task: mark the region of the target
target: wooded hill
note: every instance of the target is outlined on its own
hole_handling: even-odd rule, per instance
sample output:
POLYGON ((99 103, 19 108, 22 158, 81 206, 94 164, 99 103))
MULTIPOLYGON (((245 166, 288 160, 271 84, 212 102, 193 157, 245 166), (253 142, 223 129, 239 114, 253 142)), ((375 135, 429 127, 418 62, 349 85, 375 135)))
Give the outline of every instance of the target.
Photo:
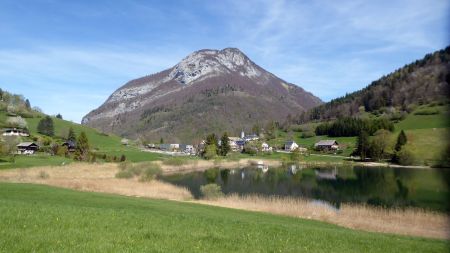
POLYGON ((351 93, 339 98, 334 99, 329 102, 316 107, 300 115, 295 119, 296 123, 304 123, 313 120, 324 120, 335 119, 341 117, 355 116, 363 112, 370 112, 374 114, 382 114, 395 107, 402 111, 410 111, 409 105, 419 105, 439 101, 443 101, 447 100, 449 96, 450 71, 450 47, 427 55, 423 58, 405 66, 373 82, 364 89, 351 93))

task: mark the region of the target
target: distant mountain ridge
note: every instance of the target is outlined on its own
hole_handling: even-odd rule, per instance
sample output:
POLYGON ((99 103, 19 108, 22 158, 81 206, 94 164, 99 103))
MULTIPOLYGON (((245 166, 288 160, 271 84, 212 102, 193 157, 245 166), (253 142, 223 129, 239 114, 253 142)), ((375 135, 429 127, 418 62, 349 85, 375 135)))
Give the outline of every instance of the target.
POLYGON ((248 130, 255 124, 262 126, 271 120, 284 121, 288 115, 295 115, 321 104, 321 100, 298 86, 286 82, 258 66, 239 50, 235 48, 227 48, 222 50, 214 50, 206 49, 197 51, 189 55, 173 67, 155 74, 130 81, 116 91, 98 108, 92 111, 83 118, 82 123, 96 128, 106 132, 110 132, 129 137, 143 137, 147 139, 157 139, 162 138, 173 141, 186 140, 193 140, 211 132, 219 133, 225 131, 236 133, 243 129, 248 130))
POLYGON ((439 101, 448 101, 450 93, 450 46, 446 48, 426 55, 423 59, 418 60, 399 69, 373 82, 365 88, 360 90, 332 100, 319 106, 313 108, 301 114, 297 120, 297 123, 302 123, 314 120, 325 120, 348 116, 354 116, 358 114, 362 108, 367 112, 376 112, 383 108, 396 107, 400 107, 405 111, 409 105, 416 104, 414 105, 439 101))

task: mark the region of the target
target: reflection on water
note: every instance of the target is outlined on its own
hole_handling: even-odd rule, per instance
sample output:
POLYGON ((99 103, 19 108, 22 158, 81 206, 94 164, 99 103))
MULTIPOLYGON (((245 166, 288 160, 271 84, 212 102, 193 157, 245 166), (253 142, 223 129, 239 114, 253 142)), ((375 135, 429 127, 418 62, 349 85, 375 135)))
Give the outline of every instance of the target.
POLYGON ((362 203, 390 207, 400 207, 413 206, 442 211, 449 211, 448 190, 445 179, 450 176, 450 170, 416 170, 401 168, 374 168, 342 166, 320 167, 302 167, 298 165, 292 165, 281 168, 270 168, 266 165, 258 165, 254 167, 250 167, 239 169, 224 169, 214 168, 201 172, 164 176, 162 180, 178 185, 187 187, 193 194, 197 198, 201 197, 200 186, 210 183, 220 184, 224 193, 255 194, 301 197, 324 201, 332 203, 337 207, 342 203, 362 203))

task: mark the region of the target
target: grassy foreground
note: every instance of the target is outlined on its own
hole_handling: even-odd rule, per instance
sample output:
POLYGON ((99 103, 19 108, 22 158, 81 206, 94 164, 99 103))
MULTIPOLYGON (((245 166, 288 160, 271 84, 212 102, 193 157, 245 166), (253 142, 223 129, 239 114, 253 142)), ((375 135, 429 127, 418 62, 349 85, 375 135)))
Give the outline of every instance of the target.
POLYGON ((94 193, 88 193, 36 185, 0 183, 0 252, 23 252, 38 251, 45 252, 60 251, 90 252, 95 251, 108 252, 113 251, 150 252, 446 252, 447 241, 415 238, 357 231, 319 222, 279 216, 186 203, 158 200, 141 199, 94 193))

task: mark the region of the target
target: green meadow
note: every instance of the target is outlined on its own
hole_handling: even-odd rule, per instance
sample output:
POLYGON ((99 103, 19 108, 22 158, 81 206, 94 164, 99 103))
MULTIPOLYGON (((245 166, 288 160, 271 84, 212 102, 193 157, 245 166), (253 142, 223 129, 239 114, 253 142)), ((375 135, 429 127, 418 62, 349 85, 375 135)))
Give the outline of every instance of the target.
POLYGON ((75 191, 38 185, 0 183, 0 245, 0 251, 5 252, 190 252, 380 252, 445 252, 448 248, 447 241, 366 232, 348 229, 321 222, 260 213, 163 200, 154 200, 75 191))

